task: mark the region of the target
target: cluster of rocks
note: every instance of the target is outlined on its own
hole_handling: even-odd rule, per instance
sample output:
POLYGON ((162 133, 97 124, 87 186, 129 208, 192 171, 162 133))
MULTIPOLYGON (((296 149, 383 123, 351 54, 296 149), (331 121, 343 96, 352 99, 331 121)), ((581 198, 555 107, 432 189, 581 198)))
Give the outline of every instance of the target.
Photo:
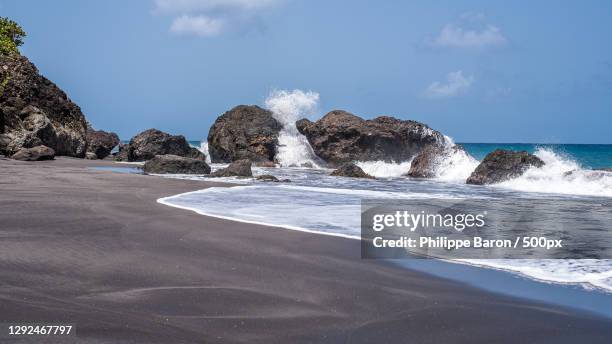
MULTIPOLYGON (((371 120, 367 120, 343 110, 333 110, 315 122, 303 118, 295 123, 300 134, 304 135, 317 157, 323 160, 329 167, 338 167, 330 175, 358 178, 373 178, 352 162, 359 161, 377 161, 396 162, 412 160, 407 176, 418 178, 433 178, 440 163, 458 153, 467 154, 461 146, 449 144, 442 134, 419 122, 408 120, 401 120, 388 116, 381 116, 371 120)), ((276 163, 275 158, 277 151, 279 134, 283 126, 273 117, 271 112, 256 106, 240 105, 219 116, 210 129, 208 139, 210 155, 213 162, 226 163, 245 159, 249 159, 260 166, 272 166, 276 163)), ((491 184, 519 176, 532 166, 540 167, 544 164, 540 159, 526 152, 500 151, 491 152, 465 182, 472 184, 491 184)))
MULTIPOLYGON (((210 129, 208 137, 209 151, 212 162, 231 163, 227 168, 211 173, 203 153, 189 145, 184 136, 169 134, 156 129, 145 130, 132 138, 128 144, 121 144, 117 134, 93 129, 87 122, 80 108, 58 87, 39 73, 36 67, 24 55, 0 56, 0 154, 19 160, 31 161, 50 160, 59 155, 93 159, 106 159, 117 145, 119 150, 111 157, 118 161, 146 161, 144 168, 146 173, 185 173, 208 174, 213 177, 241 176, 252 177, 251 165, 274 167, 282 126, 270 111, 253 105, 237 106, 219 116, 210 129)), ((440 160, 448 157, 463 148, 456 146, 449 147, 443 135, 422 123, 383 116, 368 120, 342 110, 333 110, 315 122, 303 118, 296 122, 296 128, 307 140, 316 155, 329 166, 339 168, 330 175, 374 179, 352 162, 380 160, 394 162, 413 160, 407 176, 431 179, 440 160)), ((515 152, 498 150, 488 155, 466 181, 470 184, 491 184, 521 175, 530 166, 540 167, 545 163, 527 152, 515 152)), ((261 181, 279 181, 273 176, 259 176, 261 181)))

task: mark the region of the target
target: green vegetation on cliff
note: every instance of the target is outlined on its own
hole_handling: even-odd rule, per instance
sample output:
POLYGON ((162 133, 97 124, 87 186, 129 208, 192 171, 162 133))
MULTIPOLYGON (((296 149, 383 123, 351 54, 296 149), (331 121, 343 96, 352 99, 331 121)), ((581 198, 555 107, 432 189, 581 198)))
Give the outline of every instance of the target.
POLYGON ((10 19, 6 17, 0 17, 0 55, 8 55, 16 53, 20 53, 17 48, 23 44, 23 40, 26 36, 25 32, 17 23, 10 19))

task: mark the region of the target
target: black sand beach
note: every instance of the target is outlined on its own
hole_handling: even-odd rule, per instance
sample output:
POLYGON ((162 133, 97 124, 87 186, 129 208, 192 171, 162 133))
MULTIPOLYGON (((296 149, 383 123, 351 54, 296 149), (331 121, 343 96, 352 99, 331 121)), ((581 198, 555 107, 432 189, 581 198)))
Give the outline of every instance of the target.
POLYGON ((59 158, 54 161, 30 163, 1 159, 0 167, 0 322, 62 322, 76 324, 79 342, 94 343, 303 343, 608 343, 612 341, 612 321, 568 309, 491 294, 462 284, 399 268, 382 262, 360 260, 359 241, 240 223, 207 217, 156 203, 158 198, 220 184, 90 170, 90 166, 123 166, 110 162, 59 158))

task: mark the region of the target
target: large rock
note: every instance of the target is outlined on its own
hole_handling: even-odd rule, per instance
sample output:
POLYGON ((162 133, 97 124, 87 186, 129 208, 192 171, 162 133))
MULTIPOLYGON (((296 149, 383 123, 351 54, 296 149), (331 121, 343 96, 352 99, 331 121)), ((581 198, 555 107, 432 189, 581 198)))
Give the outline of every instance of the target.
POLYGON ((145 162, 143 169, 145 173, 166 174, 209 174, 211 170, 210 166, 204 160, 183 157, 175 155, 158 155, 153 158, 145 162))
POLYGON ((10 157, 15 160, 26 161, 32 161, 53 160, 55 156, 55 152, 52 148, 42 145, 30 148, 22 148, 10 157))
POLYGON ((174 136, 156 129, 149 129, 140 133, 132 138, 127 148, 127 155, 128 161, 145 161, 151 159, 157 155, 164 155, 168 154, 197 159, 205 160, 205 155, 197 149, 190 146, 184 136, 180 135, 174 136))
POLYGON ((333 176, 337 176, 357 178, 362 178, 375 179, 374 177, 364 172, 361 168, 356 165, 352 163, 345 163, 339 168, 333 171, 330 175, 333 176))
POLYGON ((347 162, 381 160, 389 162, 393 161, 397 162, 409 160, 428 145, 443 145, 445 141, 443 135, 424 124, 409 120, 401 120, 391 117, 383 116, 370 120, 365 120, 348 112, 340 110, 334 110, 315 122, 304 119, 299 120, 296 124, 298 131, 305 135, 317 156, 329 163, 337 165, 347 162))
POLYGON ((0 56, 0 152, 10 156, 21 149, 44 145, 53 149, 57 155, 64 155, 78 157, 84 157, 87 148, 86 133, 86 120, 79 107, 68 98, 66 94, 52 82, 40 75, 37 69, 26 57, 18 55, 0 56))
POLYGON ((109 155, 114 147, 116 147, 120 142, 119 138, 117 134, 113 132, 107 132, 100 130, 95 130, 89 126, 87 132, 87 137, 88 145, 87 152, 93 153, 99 159, 103 159, 109 155))
POLYGON ((454 155, 459 153, 468 154, 461 145, 447 146, 429 145, 422 149, 414 158, 411 163, 410 169, 407 175, 414 178, 432 178, 436 177, 438 167, 447 159, 450 159, 454 155))
POLYGON ((477 167, 467 180, 466 183, 480 185, 497 183, 521 176, 525 171, 531 167, 541 167, 545 164, 540 158, 525 151, 514 151, 498 149, 488 154, 484 159, 477 167))
POLYGON ((274 160, 278 143, 278 136, 282 126, 273 116, 271 112, 256 106, 239 105, 219 116, 209 130, 208 145, 212 162, 231 162, 243 159, 248 159, 254 162, 265 162, 274 160))
POLYGON ((242 159, 244 160, 239 160, 231 163, 228 167, 218 170, 211 174, 212 177, 231 177, 235 176, 242 177, 252 177, 251 161, 247 159, 242 159))

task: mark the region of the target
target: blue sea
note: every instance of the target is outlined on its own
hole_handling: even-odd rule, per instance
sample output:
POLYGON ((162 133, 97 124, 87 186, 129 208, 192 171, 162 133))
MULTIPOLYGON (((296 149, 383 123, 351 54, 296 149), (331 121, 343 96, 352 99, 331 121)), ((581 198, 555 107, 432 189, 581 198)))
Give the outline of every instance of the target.
POLYGON ((482 160, 487 154, 497 149, 517 150, 520 151, 524 150, 530 153, 534 153, 540 148, 550 149, 559 155, 578 162, 584 168, 590 169, 599 168, 612 168, 612 145, 596 144, 540 144, 518 143, 461 143, 462 146, 474 157, 478 160, 482 160))

